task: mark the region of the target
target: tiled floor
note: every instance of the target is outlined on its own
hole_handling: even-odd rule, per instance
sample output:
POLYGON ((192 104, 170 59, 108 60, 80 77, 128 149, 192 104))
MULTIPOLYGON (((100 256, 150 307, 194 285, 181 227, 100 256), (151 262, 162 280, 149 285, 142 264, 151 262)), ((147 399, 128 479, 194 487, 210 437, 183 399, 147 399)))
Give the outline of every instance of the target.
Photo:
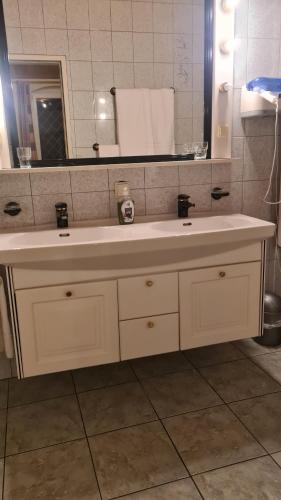
POLYGON ((133 361, 18 381, 14 379, 0 382, 0 485, 3 484, 3 500, 105 500, 121 498, 132 500, 281 500, 281 350, 264 348, 249 340, 133 361))

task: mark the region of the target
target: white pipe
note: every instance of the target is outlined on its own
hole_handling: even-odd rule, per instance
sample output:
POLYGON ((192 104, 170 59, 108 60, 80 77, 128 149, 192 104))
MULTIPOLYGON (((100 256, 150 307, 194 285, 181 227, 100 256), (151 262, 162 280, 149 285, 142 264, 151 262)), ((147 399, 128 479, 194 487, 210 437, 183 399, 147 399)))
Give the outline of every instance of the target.
POLYGON ((10 359, 14 357, 14 351, 12 338, 11 329, 8 317, 7 305, 4 286, 3 280, 4 279, 0 278, 0 304, 1 324, 3 336, 4 348, 6 357, 10 359))

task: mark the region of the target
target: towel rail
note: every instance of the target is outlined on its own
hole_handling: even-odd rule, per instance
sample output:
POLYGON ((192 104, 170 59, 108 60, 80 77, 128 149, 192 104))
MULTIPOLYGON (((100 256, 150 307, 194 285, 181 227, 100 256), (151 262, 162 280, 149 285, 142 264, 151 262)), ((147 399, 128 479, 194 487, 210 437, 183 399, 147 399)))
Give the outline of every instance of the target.
MULTIPOLYGON (((112 87, 110 90, 110 92, 114 97, 116 94, 116 87, 112 87)), ((175 88, 174 87, 170 87, 170 89, 172 89, 175 93, 175 88)))

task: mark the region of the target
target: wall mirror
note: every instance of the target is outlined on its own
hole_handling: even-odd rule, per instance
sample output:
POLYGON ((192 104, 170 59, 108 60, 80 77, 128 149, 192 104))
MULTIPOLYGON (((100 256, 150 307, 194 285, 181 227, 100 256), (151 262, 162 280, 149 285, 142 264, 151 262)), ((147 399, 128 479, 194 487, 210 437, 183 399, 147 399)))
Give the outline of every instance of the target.
POLYGON ((212 72, 212 0, 169 1, 93 0, 60 0, 56 2, 48 0, 3 0, 0 10, 1 38, 0 42, 1 70, 5 111, 14 166, 18 165, 16 147, 29 146, 32 150, 32 166, 39 166, 133 162, 140 161, 192 159, 188 145, 195 142, 207 141, 211 144, 212 72))

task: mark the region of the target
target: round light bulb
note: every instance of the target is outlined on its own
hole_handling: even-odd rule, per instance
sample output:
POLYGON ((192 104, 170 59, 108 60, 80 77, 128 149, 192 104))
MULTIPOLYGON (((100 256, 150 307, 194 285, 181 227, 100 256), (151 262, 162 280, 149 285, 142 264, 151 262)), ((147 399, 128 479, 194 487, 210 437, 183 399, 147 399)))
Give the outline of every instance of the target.
POLYGON ((219 46, 221 53, 227 55, 231 54, 236 48, 237 46, 237 41, 233 39, 229 39, 221 42, 219 46))
POLYGON ((221 5, 224 12, 232 12, 237 6, 239 2, 239 0, 222 0, 221 5))

